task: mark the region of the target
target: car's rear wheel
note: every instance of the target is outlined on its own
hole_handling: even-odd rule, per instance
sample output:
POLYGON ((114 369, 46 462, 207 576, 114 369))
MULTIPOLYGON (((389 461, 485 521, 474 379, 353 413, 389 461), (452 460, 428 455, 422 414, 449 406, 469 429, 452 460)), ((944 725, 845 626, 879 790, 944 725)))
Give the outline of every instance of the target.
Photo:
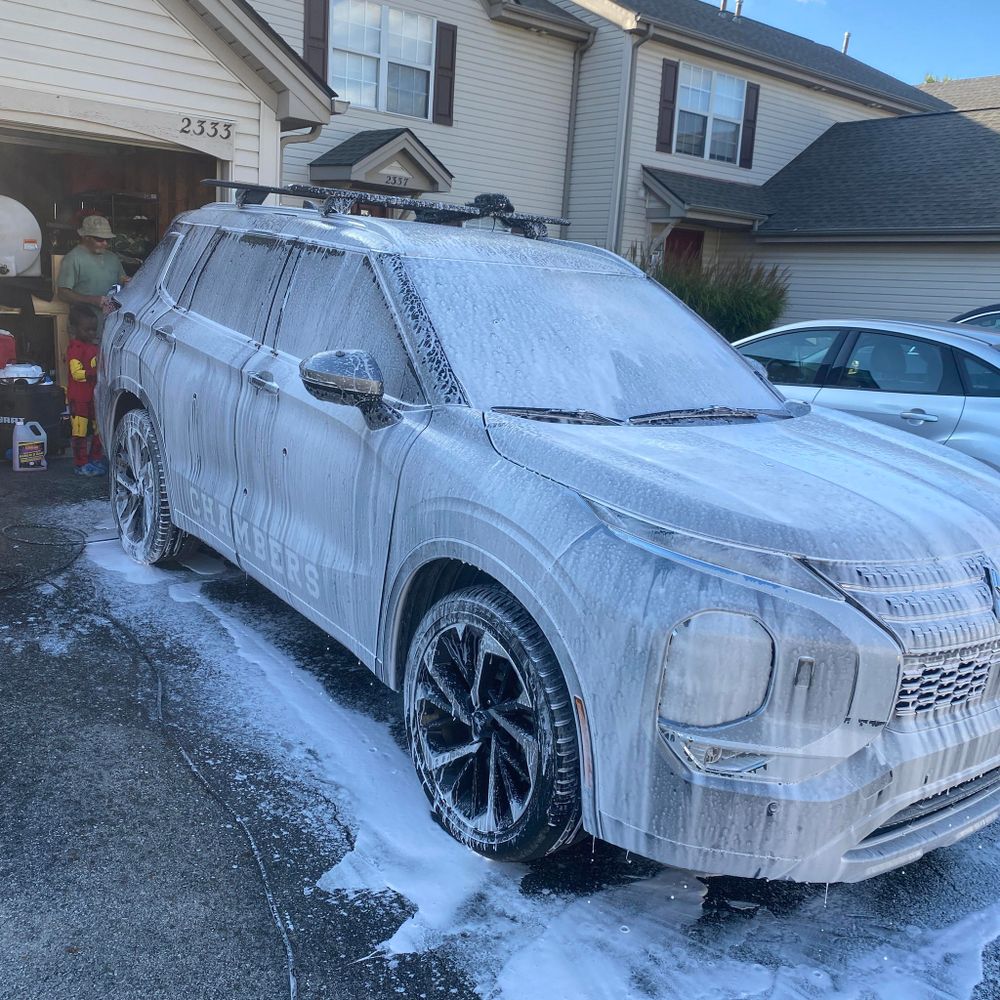
POLYGON ((580 824, 580 793, 577 737, 568 692, 556 659, 536 623, 510 594, 498 586, 481 586, 459 591, 442 599, 426 613, 409 648, 404 692, 407 730, 415 766, 436 816, 454 837, 483 855, 500 860, 525 861, 541 857, 571 841, 580 824))
POLYGON ((112 508, 123 549, 135 562, 153 564, 175 557, 179 553, 186 537, 172 522, 161 450, 153 422, 145 409, 135 409, 125 413, 115 430, 111 451, 110 487, 112 508))

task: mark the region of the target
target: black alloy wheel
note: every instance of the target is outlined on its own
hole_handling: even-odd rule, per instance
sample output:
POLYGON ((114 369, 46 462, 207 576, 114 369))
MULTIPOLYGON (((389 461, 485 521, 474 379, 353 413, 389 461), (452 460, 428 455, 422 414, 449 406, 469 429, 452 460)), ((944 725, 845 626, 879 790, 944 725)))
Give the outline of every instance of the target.
POLYGON ((452 835, 481 854, 501 860, 524 861, 543 856, 571 841, 579 826, 580 806, 578 751, 570 700, 558 663, 536 624, 514 598, 499 587, 474 587, 448 596, 432 607, 419 626, 408 657, 405 693, 407 730, 414 762, 437 818, 452 835))
POLYGON ((148 413, 141 408, 126 412, 115 429, 110 457, 110 488, 112 509, 123 549, 136 563, 153 564, 175 557, 180 551, 187 536, 173 525, 167 494, 162 454, 154 425, 148 413))

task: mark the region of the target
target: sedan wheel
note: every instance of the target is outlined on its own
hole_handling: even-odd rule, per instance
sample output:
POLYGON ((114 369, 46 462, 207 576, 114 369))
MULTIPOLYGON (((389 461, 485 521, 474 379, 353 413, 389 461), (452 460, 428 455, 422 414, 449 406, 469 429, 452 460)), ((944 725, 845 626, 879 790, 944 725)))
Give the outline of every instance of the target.
POLYGON ((558 664, 536 624, 513 598, 499 587, 475 587, 449 596, 432 607, 420 625, 409 652, 405 690, 407 728, 415 765, 438 819, 453 836, 486 856, 520 862, 542 856, 571 841, 579 822, 579 776, 576 734, 567 691, 558 664))
POLYGON ((111 477, 111 502, 123 549, 131 558, 140 563, 153 564, 177 555, 185 535, 173 525, 166 493, 165 480, 161 451, 153 423, 146 410, 136 409, 126 413, 115 429, 112 448, 111 477))

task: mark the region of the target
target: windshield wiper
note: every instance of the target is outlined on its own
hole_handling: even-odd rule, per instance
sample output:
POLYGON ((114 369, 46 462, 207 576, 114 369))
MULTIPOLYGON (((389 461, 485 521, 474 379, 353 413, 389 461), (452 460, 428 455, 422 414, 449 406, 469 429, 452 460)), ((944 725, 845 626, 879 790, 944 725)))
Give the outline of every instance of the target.
POLYGON ((704 407, 668 410, 637 415, 630 418, 628 422, 633 425, 663 423, 693 419, 755 419, 762 414, 777 416, 786 414, 773 411, 731 407, 726 405, 713 405, 704 407))
POLYGON ((510 407, 491 407, 492 412, 538 420, 554 422, 570 422, 584 424, 607 425, 621 425, 623 421, 587 410, 577 409, 567 409, 536 407, 526 407, 512 406, 510 407))

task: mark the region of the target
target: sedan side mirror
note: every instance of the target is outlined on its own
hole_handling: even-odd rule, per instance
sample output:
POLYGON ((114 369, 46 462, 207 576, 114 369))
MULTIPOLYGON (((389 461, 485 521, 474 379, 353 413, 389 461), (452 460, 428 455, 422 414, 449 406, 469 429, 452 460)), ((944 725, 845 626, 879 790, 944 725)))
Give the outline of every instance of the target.
POLYGON ((399 418, 397 413, 383 403, 383 378, 377 362, 367 352, 356 350, 323 351, 300 362, 300 377, 307 391, 316 398, 324 401, 359 408, 371 429, 389 425, 399 418))

